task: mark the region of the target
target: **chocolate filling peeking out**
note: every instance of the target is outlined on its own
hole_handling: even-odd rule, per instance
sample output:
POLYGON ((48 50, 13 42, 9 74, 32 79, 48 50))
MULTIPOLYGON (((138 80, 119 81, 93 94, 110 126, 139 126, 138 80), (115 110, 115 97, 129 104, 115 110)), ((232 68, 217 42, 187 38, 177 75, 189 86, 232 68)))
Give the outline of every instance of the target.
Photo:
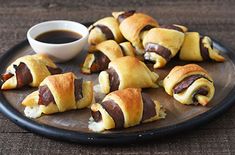
POLYGON ((200 94, 201 95, 207 95, 208 94, 208 90, 207 87, 203 87, 199 88, 196 92, 193 93, 193 102, 197 102, 196 95, 200 94))
POLYGON ((145 47, 145 52, 153 52, 161 56, 167 61, 169 61, 171 58, 171 53, 169 49, 165 48, 165 47, 160 45, 156 43, 147 43, 145 47))
MULTIPOLYGON (((140 33, 145 32, 143 31, 147 31, 155 27, 155 26, 150 25, 146 25, 145 27, 141 29, 140 33)), ((142 40, 143 38, 144 37, 139 38, 142 40)))
POLYGON ((200 78, 204 78, 211 82, 209 79, 204 76, 200 74, 195 74, 197 75, 192 75, 185 78, 179 83, 175 86, 173 90, 174 94, 177 94, 182 92, 186 89, 195 81, 200 78))
POLYGON ((204 48, 204 44, 202 42, 203 38, 201 37, 199 42, 200 46, 200 52, 203 59, 204 60, 210 60, 209 53, 208 49, 205 47, 204 48))
POLYGON ((126 12, 125 12, 119 15, 117 19, 118 19, 119 23, 120 23, 127 18, 133 15, 136 11, 135 10, 131 10, 126 12))
MULTIPOLYGON (((24 86, 32 82, 33 81, 31 73, 26 64, 22 62, 20 62, 20 64, 18 66, 16 65, 13 66, 15 69, 17 81, 17 87, 19 88, 24 86)), ((46 66, 48 70, 52 75, 57 74, 63 73, 61 72, 63 71, 59 68, 55 68, 48 66, 46 66)), ((1 75, 1 78, 4 82, 13 76, 15 75, 11 73, 6 73, 1 75)))
MULTIPOLYGON (((102 102, 101 105, 107 113, 111 116, 115 123, 115 127, 116 129, 119 128, 123 128, 124 126, 124 116, 122 111, 118 104, 116 103, 112 100, 109 100, 102 102)), ((98 122, 102 120, 102 116, 100 112, 98 111, 91 111, 91 114, 95 122, 98 122)))
POLYGON ((75 94, 75 100, 76 102, 83 98, 82 89, 83 79, 82 78, 80 79, 75 79, 74 82, 74 94, 75 92, 74 96, 75 94))
POLYGON ((95 122, 98 122, 102 120, 102 116, 100 112, 98 111, 93 112, 95 111, 91 111, 92 118, 93 118, 95 122))
POLYGON ((122 111, 118 104, 116 103, 112 100, 108 100, 103 102, 102 101, 101 105, 113 119, 115 123, 115 128, 123 128, 124 126, 124 116, 122 111))
POLYGON ((33 78, 29 69, 25 63, 21 62, 20 63, 17 67, 17 65, 13 65, 13 66, 15 69, 16 76, 17 82, 17 88, 20 88, 31 83, 33 80, 33 78))
POLYGON ((15 75, 11 73, 5 73, 1 75, 1 80, 4 82, 8 80, 9 79, 15 75))
POLYGON ((46 106, 50 104, 51 102, 55 104, 55 101, 53 96, 50 90, 47 86, 48 85, 43 85, 45 86, 40 86, 39 89, 39 98, 38 105, 44 105, 46 106))
POLYGON ((95 59, 91 66, 91 72, 97 72, 102 71, 108 68, 108 65, 110 61, 108 57, 101 52, 99 50, 98 52, 94 52, 94 55, 95 59))
POLYGON ((102 32, 103 33, 104 33, 107 40, 114 40, 115 39, 113 34, 111 30, 106 26, 105 25, 97 24, 99 25, 94 25, 90 30, 90 31, 96 27, 100 29, 102 32))
POLYGON ((141 32, 149 30, 155 27, 156 26, 148 25, 147 25, 143 28, 142 28, 141 32))
POLYGON ((58 68, 54 68, 49 66, 46 66, 48 70, 51 74, 51 75, 58 74, 62 73, 62 69, 58 68))
POLYGON ((110 68, 106 70, 109 75, 110 89, 111 92, 117 90, 118 90, 120 83, 119 77, 117 73, 113 68, 110 68))
POLYGON ((155 104, 149 95, 145 93, 140 94, 142 95, 143 107, 143 111, 142 120, 141 120, 142 122, 146 120, 151 118, 152 117, 156 115, 155 104))
MULTIPOLYGON (((116 103, 112 100, 109 100, 102 102, 101 105, 105 110, 113 119, 115 123, 115 128, 123 128, 124 124, 124 116, 122 111, 118 104, 116 103)), ((142 122, 156 115, 155 104, 150 97, 150 96, 145 93, 142 93, 143 107, 143 111, 142 120, 141 120, 142 122)), ((95 111, 91 111, 91 114, 96 123, 102 120, 102 116, 100 112, 99 111, 93 112, 95 111)))
POLYGON ((170 29, 178 31, 184 33, 183 29, 180 28, 180 27, 173 25, 163 25, 159 27, 161 28, 170 29))

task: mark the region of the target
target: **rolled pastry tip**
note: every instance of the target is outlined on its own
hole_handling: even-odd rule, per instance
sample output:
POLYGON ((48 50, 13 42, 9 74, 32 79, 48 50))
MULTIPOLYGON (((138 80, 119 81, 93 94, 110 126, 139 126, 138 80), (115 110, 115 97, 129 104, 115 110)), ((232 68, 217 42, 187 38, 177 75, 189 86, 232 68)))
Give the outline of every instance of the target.
POLYGON ((6 90, 13 89, 21 88, 25 86, 38 87, 39 85, 47 76, 61 73, 63 71, 55 65, 51 59, 45 55, 41 54, 36 54, 34 55, 28 55, 21 57, 17 59, 11 64, 7 67, 6 72, 1 75, 1 79, 3 83, 1 87, 2 90, 6 90))
POLYGON ((112 17, 106 17, 99 20, 93 24, 89 27, 89 32, 88 41, 90 45, 96 45, 104 41, 109 40, 114 40, 118 42, 119 43, 123 41, 124 41, 124 39, 119 29, 119 25, 116 19, 112 17))
POLYGON ((92 103, 93 97, 93 83, 90 81, 85 81, 82 79, 77 79, 77 78, 74 74, 70 72, 70 73, 61 74, 49 76, 43 80, 39 87, 39 89, 29 95, 22 101, 22 105, 26 106, 24 112, 27 117, 31 118, 35 118, 39 117, 43 114, 51 114, 55 113, 62 112, 74 109, 79 109, 84 108, 88 106, 92 103))
POLYGON ((182 60, 189 61, 206 61, 211 60, 219 62, 221 62, 225 61, 225 58, 221 55, 219 54, 219 50, 215 49, 213 46, 213 41, 207 36, 199 36, 201 35, 197 32, 188 32, 186 33, 185 34, 185 39, 183 43, 182 47, 179 54, 179 58, 182 60))
POLYGON ((85 74, 89 74, 99 72, 104 70, 108 68, 108 66, 109 62, 121 57, 128 55, 131 56, 135 56, 134 49, 134 47, 129 43, 131 42, 124 42, 119 44, 115 41, 113 40, 109 40, 101 43, 100 43, 93 48, 87 55, 81 69, 81 72, 85 74))
POLYGON ((99 80, 99 84, 101 89, 101 93, 105 93, 106 94, 113 91, 128 88, 154 88, 158 87, 157 82, 158 77, 159 77, 157 73, 150 71, 148 67, 142 62, 136 58, 134 57, 129 56, 125 56, 117 59, 109 63, 109 66, 107 70, 103 71, 100 73, 98 78, 99 80))
POLYGON ((198 104, 198 103, 204 106, 206 106, 214 96, 215 90, 213 82, 213 80, 209 74, 203 68, 198 65, 194 64, 190 64, 182 66, 177 66, 173 68, 163 81, 163 85, 167 93, 172 96, 178 101, 183 104, 198 104))
POLYGON ((165 118, 166 114, 164 109, 158 101, 152 99, 148 94, 141 92, 141 89, 137 88, 128 88, 121 90, 115 91, 109 94, 105 97, 101 103, 92 104, 91 109, 91 114, 92 116, 89 121, 89 129, 95 132, 100 132, 105 130, 114 129, 119 129, 126 128, 138 125, 142 123, 150 122, 165 118))
POLYGON ((151 29, 159 26, 157 21, 153 18, 148 15, 143 13, 139 13, 133 10, 131 10, 129 11, 123 12, 125 11, 118 12, 114 12, 112 13, 114 17, 118 20, 120 24, 119 27, 121 32, 125 38, 126 39, 131 42, 134 47, 135 47, 137 56, 138 55, 142 55, 144 53, 144 49, 142 43, 142 41, 147 32, 151 29))
POLYGON ((163 67, 177 54, 181 47, 183 43, 185 34, 183 33, 188 30, 187 29, 186 27, 179 25, 163 25, 158 28, 154 28, 150 30, 149 31, 144 38, 143 43, 143 47, 144 45, 145 52, 144 56, 145 60, 151 61, 155 63, 153 66, 155 68, 161 68, 163 67))

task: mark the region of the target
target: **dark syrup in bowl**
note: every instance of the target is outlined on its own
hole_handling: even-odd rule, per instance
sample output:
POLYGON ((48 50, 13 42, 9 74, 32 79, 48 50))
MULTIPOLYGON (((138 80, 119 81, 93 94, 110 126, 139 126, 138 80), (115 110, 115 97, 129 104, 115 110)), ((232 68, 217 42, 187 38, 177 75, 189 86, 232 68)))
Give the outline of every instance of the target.
POLYGON ((56 44, 61 44, 73 42, 78 40, 82 38, 82 35, 76 32, 67 30, 51 30, 53 31, 48 31, 38 35, 38 36, 35 37, 35 40, 45 43, 56 44))

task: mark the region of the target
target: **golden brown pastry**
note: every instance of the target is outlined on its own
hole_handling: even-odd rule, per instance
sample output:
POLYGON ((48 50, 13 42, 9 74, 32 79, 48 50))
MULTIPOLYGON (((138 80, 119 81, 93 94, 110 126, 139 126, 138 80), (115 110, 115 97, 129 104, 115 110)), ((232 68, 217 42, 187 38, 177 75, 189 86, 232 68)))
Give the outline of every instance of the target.
POLYGON ((126 56, 127 55, 131 56, 135 56, 135 54, 134 49, 130 43, 131 42, 124 42, 119 44, 113 40, 109 40, 102 42, 95 46, 95 50, 93 47, 86 57, 81 69, 82 73, 88 74, 102 71, 108 68, 108 66, 109 62, 114 60, 120 57, 126 56))
POLYGON ((123 42, 118 45, 121 47, 123 55, 126 56, 130 56, 135 57, 136 56, 135 53, 135 49, 130 42, 126 41, 127 42, 123 42))
POLYGON ((143 40, 143 45, 145 49, 145 53, 144 56, 145 60, 147 60, 155 62, 154 66, 152 67, 157 68, 161 68, 165 66, 168 61, 177 54, 184 41, 184 31, 187 31, 187 28, 183 26, 177 25, 163 25, 162 27, 156 28, 151 29, 145 36, 143 40))
POLYGON ((74 74, 70 72, 71 73, 60 74, 49 76, 43 80, 39 87, 39 89, 29 95, 23 100, 22 105, 26 106, 24 112, 27 117, 34 118, 41 117, 42 113, 47 114, 51 114, 59 112, 62 112, 74 109, 79 109, 84 108, 88 106, 92 103, 93 97, 93 83, 90 81, 84 81, 81 79, 77 79, 77 78, 74 74))
POLYGON ((183 104, 196 104, 198 103, 204 106, 213 98, 215 90, 212 79, 209 75, 206 70, 205 70, 201 67, 195 64, 189 64, 187 65, 181 66, 177 66, 173 68, 163 81, 163 85, 167 93, 172 96, 178 101, 183 104))
POLYGON ((213 47, 213 43, 211 39, 207 36, 199 36, 201 35, 197 32, 189 32, 185 33, 185 39, 181 49, 180 52, 179 56, 181 60, 190 61, 202 61, 213 60, 218 62, 222 62, 225 60, 223 56, 220 55, 218 50, 214 48, 213 47))
POLYGON ((106 40, 114 40, 118 42, 119 43, 123 41, 124 41, 124 39, 119 29, 119 25, 116 19, 112 17, 106 17, 104 18, 99 20, 90 26, 89 28, 90 34, 89 32, 88 40, 89 44, 94 45, 96 45, 106 40))
POLYGON ((102 71, 99 76, 99 81, 101 92, 106 94, 112 91, 119 90, 127 88, 146 88, 150 87, 154 88, 158 87, 157 84, 158 74, 149 70, 149 68, 142 62, 137 59, 137 58, 129 56, 125 56, 117 59, 109 63, 109 67, 106 71, 102 71))
POLYGON ((121 12, 114 12, 112 13, 114 17, 118 20, 120 24, 119 27, 121 32, 126 39, 131 42, 134 47, 136 48, 137 54, 142 55, 144 52, 142 44, 142 40, 147 31, 154 27, 158 27, 158 23, 156 20, 149 16, 143 13, 138 13, 132 10, 133 11, 121 12))
POLYGON ((7 68, 5 73, 3 74, 2 75, 2 79, 3 83, 1 87, 2 90, 20 88, 24 86, 28 85, 32 87, 38 87, 41 82, 49 75, 58 74, 62 72, 62 70, 55 65, 46 55, 40 54, 36 54, 34 55, 28 55, 21 57, 16 60, 7 68))
POLYGON ((142 92, 141 93, 141 89, 135 88, 127 88, 127 89, 115 91, 109 94, 105 97, 101 103, 92 104, 91 108, 91 112, 92 116, 89 121, 89 129, 96 132, 99 132, 110 129, 115 129, 126 128, 137 125, 142 123, 151 122, 160 119, 165 118, 166 115, 164 110, 158 101, 152 100, 150 96, 142 92))

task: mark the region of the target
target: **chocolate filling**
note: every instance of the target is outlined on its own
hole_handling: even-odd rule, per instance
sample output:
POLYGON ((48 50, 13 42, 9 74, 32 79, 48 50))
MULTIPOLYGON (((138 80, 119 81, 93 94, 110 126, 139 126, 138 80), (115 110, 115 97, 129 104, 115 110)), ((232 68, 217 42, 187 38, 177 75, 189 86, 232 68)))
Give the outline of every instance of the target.
MULTIPOLYGON (((124 116, 122 111, 118 104, 116 103, 112 100, 109 100, 102 102, 101 105, 105 110, 113 119, 115 123, 115 128, 123 128, 124 124, 124 116)), ((142 92, 143 107, 143 111, 142 120, 141 120, 142 122, 156 115, 155 106, 155 105, 151 98, 147 94, 143 93, 142 92)), ((102 120, 102 116, 100 112, 99 111, 93 112, 95 111, 91 111, 91 114, 96 123, 102 120)))
MULTIPOLYGON (((151 25, 147 25, 143 28, 142 29, 140 32, 141 33, 145 31, 147 31, 155 27, 151 25)), ((142 37, 141 40, 143 39, 142 37)))
POLYGON ((98 122, 102 120, 102 116, 100 112, 99 111, 93 112, 95 111, 91 111, 92 118, 93 118, 95 122, 98 122))
POLYGON ((180 27, 172 25, 163 25, 159 27, 161 28, 170 29, 178 31, 184 33, 183 29, 180 28, 180 27))
POLYGON ((29 69, 25 63, 21 62, 20 63, 17 67, 17 65, 13 65, 13 66, 15 69, 16 76, 17 82, 17 88, 20 88, 31 83, 33 80, 33 78, 29 69))
POLYGON ((94 55, 95 59, 91 66, 91 71, 93 72, 97 72, 102 71, 108 68, 108 65, 110 61, 108 57, 104 54, 101 52, 94 52, 94 55))
POLYGON ((202 42, 203 38, 200 38, 200 43, 199 41, 200 47, 200 52, 203 59, 204 60, 210 60, 208 49, 205 47, 204 48, 204 44, 202 42))
POLYGON ((76 102, 83 98, 82 89, 83 79, 82 78, 80 79, 75 79, 74 82, 74 86, 75 100, 76 102))
MULTIPOLYGON (((109 100, 102 102, 101 105, 110 116, 111 116, 115 123, 115 128, 123 128, 124 126, 124 116, 122 111, 118 104, 116 103, 112 100, 109 100)), ((100 112, 98 111, 91 111, 91 114, 95 122, 98 122, 102 120, 102 116, 100 112)))
POLYGON ((177 94, 182 92, 186 89, 195 81, 200 78, 204 78, 210 81, 211 83, 211 81, 204 76, 200 74, 195 74, 197 75, 192 75, 185 78, 179 83, 175 86, 173 90, 174 94, 177 94))
POLYGON ((124 126, 124 116, 122 111, 118 104, 116 103, 112 100, 108 100, 103 102, 102 101, 101 105, 113 119, 115 123, 115 128, 123 128, 124 126))
POLYGON ((161 56, 168 61, 172 58, 169 57, 171 57, 171 53, 169 49, 165 48, 165 47, 160 45, 156 43, 147 43, 145 48, 145 52, 153 52, 161 56))
MULTIPOLYGON (((25 64, 21 62, 18 66, 14 65, 14 67, 16 71, 17 82, 17 86, 18 88, 26 85, 32 82, 32 77, 31 73, 26 64, 25 64)), ((57 74, 63 73, 61 72, 63 71, 59 68, 53 68, 49 66, 46 66, 49 71, 52 75, 57 74)), ((13 76, 15 75, 11 73, 4 73, 6 74, 2 74, 1 77, 2 80, 5 81, 12 77, 13 76)))
POLYGON ((113 68, 110 68, 106 70, 109 75, 110 86, 110 90, 111 92, 117 90, 118 90, 120 83, 119 77, 117 73, 113 68))
POLYGON ((196 102, 197 102, 196 95, 200 94, 201 95, 207 95, 208 93, 208 89, 206 87, 202 87, 200 88, 194 93, 193 94, 193 101, 196 102))
POLYGON ((156 115, 155 104, 148 94, 144 93, 140 94, 142 95, 143 105, 143 109, 142 122, 146 120, 151 118, 152 117, 156 115))
POLYGON ((119 23, 120 23, 127 18, 133 15, 136 11, 135 10, 131 10, 126 12, 125 12, 119 15, 117 19, 118 19, 119 23))
POLYGON ((111 30, 106 26, 105 25, 97 24, 99 25, 94 25, 90 30, 90 31, 96 27, 100 29, 102 32, 103 33, 104 33, 107 40, 114 40, 115 39, 113 34, 111 30))
POLYGON ((40 86, 39 89, 39 98, 38 105, 46 105, 44 106, 50 105, 48 104, 52 102, 55 103, 55 102, 54 98, 49 88, 45 85, 44 86, 40 86))
POLYGON ((58 68, 54 68, 49 66, 46 66, 48 70, 51 74, 51 75, 58 74, 62 73, 62 69, 58 68))
POLYGON ((156 26, 148 25, 147 25, 143 28, 142 28, 141 32, 149 30, 155 27, 156 26))
POLYGON ((4 82, 8 80, 9 79, 15 75, 11 73, 5 73, 1 75, 1 80, 4 82))

